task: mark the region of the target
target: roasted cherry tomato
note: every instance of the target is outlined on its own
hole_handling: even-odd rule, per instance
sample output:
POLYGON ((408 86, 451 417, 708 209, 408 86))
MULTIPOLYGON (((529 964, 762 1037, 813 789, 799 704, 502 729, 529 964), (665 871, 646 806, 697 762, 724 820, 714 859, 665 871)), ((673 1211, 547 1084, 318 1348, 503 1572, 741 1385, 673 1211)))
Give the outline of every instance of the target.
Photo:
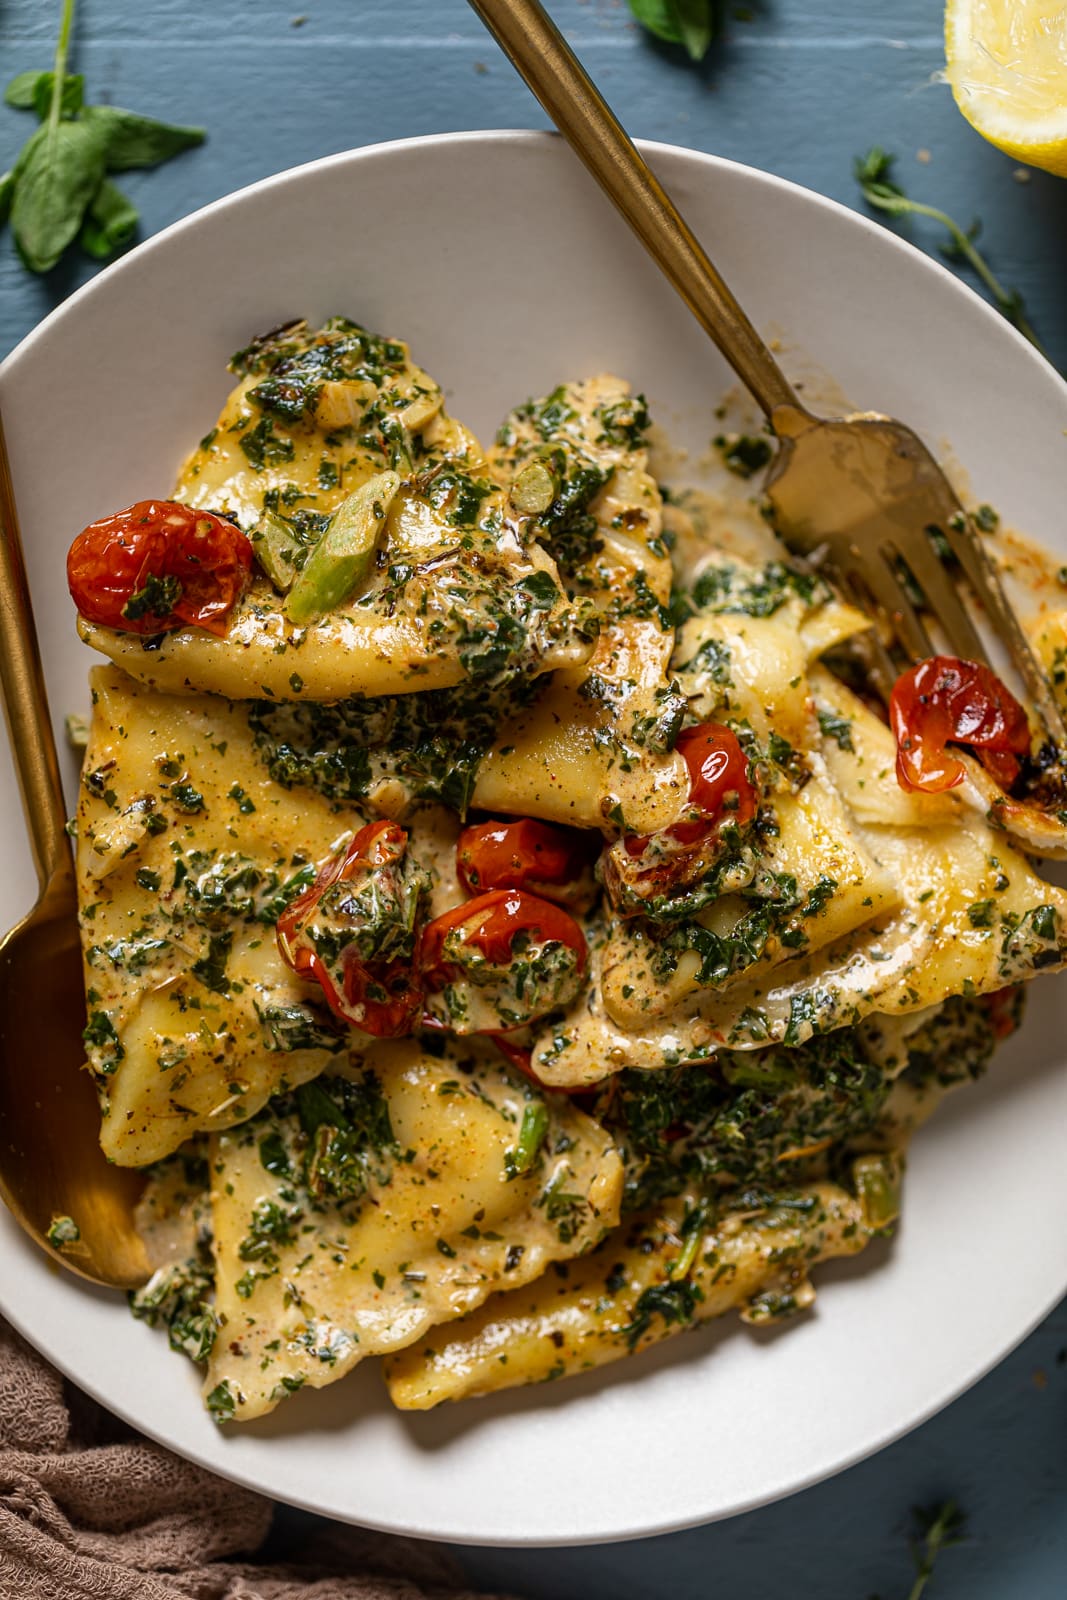
POLYGON ((611 847, 602 858, 601 874, 606 890, 616 910, 624 916, 644 914, 652 901, 668 895, 674 899, 699 887, 720 854, 719 832, 728 821, 742 828, 752 822, 758 810, 758 793, 748 774, 748 760, 734 732, 724 724, 711 722, 684 729, 676 744, 690 774, 688 804, 680 820, 652 835, 626 836, 611 847))
MULTIPOLYGON (((717 825, 729 820, 744 827, 754 818, 757 808, 757 793, 748 776, 748 760, 734 732, 727 725, 711 722, 682 730, 675 746, 685 761, 690 777, 689 803, 717 825)), ((680 830, 687 825, 683 823, 675 826, 676 837, 682 838, 680 830)))
POLYGON ((897 745, 897 777, 902 788, 933 793, 947 791, 962 782, 966 772, 962 762, 946 748, 950 740, 972 747, 995 781, 1007 790, 1018 776, 1021 758, 1030 752, 1030 731, 1025 711, 1001 680, 985 665, 948 656, 935 656, 919 663, 896 680, 890 699, 889 719, 897 745))
POLYGON ((485 822, 463 829, 457 843, 457 868, 462 885, 470 893, 498 889, 527 889, 548 899, 570 903, 581 890, 583 877, 589 884, 589 847, 579 832, 529 819, 485 822))
MULTIPOLYGON (((679 735, 676 748, 683 758, 689 773, 689 810, 700 815, 687 817, 664 830, 673 842, 685 846, 699 843, 724 822, 731 821, 742 827, 751 822, 757 812, 757 792, 748 775, 748 760, 734 732, 724 724, 709 722, 685 729, 679 735)), ((624 841, 627 852, 633 856, 641 856, 653 836, 631 836, 624 841)))
POLYGON ((1024 985, 1012 984, 982 996, 982 1003, 986 1010, 994 1037, 998 1040, 1005 1040, 1021 1026, 1025 998, 1024 985))
POLYGON ((407 857, 407 833, 397 825, 383 820, 358 830, 344 854, 327 862, 314 883, 285 910, 277 921, 277 943, 284 960, 299 976, 318 983, 330 1008, 340 1019, 378 1038, 409 1034, 418 1022, 422 1008, 422 991, 416 962, 419 916, 429 880, 407 857))
POLYGON ((253 563, 252 544, 239 528, 224 518, 170 501, 144 501, 89 525, 73 542, 67 558, 68 587, 79 612, 90 622, 140 634, 157 634, 193 624, 221 636, 226 633, 229 614, 248 583, 253 563))
POLYGON ((598 1086, 587 1084, 567 1086, 548 1084, 538 1075, 532 1064, 532 1052, 529 1046, 517 1043, 513 1037, 503 1033, 490 1033, 488 1037, 512 1067, 540 1089, 570 1097, 590 1094, 598 1086))
POLYGON ((586 943, 578 923, 560 907, 520 890, 498 890, 482 894, 434 919, 424 930, 421 959, 429 1018, 460 1034, 508 1032, 576 998, 587 964, 586 943))

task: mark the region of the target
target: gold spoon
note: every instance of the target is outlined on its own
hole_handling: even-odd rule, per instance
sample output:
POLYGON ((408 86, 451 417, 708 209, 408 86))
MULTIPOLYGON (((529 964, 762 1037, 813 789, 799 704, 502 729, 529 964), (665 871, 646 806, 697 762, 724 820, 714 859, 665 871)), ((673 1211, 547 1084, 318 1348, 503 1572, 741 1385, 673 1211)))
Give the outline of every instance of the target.
POLYGON ((0 422, 0 684, 40 888, 37 904, 0 942, 0 1196, 27 1233, 58 1262, 91 1281, 110 1287, 130 1287, 144 1281, 149 1272, 144 1247, 134 1228, 133 1211, 143 1185, 143 1175, 109 1164, 99 1146, 100 1114, 80 1035, 85 1023, 85 1001, 73 864, 66 828, 65 808, 20 540, 7 453, 0 422))

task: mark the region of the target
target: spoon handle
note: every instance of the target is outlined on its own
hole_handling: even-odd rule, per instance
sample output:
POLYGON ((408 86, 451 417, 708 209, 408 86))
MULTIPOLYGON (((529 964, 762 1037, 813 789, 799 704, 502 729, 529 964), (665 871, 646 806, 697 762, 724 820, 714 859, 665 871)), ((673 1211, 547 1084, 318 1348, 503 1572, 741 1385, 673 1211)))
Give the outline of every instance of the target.
POLYGON ((674 205, 538 0, 470 0, 471 4, 567 141, 624 217, 649 253, 770 419, 777 409, 803 410, 777 362, 674 205))
POLYGON ((0 687, 37 871, 42 890, 70 860, 64 800, 22 550, 8 456, 0 418, 0 687))

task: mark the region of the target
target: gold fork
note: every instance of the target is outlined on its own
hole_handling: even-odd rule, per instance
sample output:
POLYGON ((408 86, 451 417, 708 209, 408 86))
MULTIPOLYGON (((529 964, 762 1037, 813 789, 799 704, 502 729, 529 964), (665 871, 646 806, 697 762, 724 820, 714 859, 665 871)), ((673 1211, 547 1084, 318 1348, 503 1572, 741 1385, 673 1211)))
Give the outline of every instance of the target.
MULTIPOLYGON (((779 445, 764 486, 776 529, 793 552, 828 566, 845 594, 863 609, 881 616, 884 631, 913 662, 936 654, 927 619, 934 618, 952 654, 989 665, 987 651, 955 583, 931 540, 932 530, 944 536, 973 592, 1021 676, 1045 736, 1057 751, 1067 751, 1067 730, 1042 667, 1009 602, 980 535, 933 456, 913 430, 893 418, 871 413, 823 419, 804 408, 766 345, 538 0, 469 0, 556 125, 762 408, 779 445), (924 595, 925 608, 914 605, 899 569, 903 561, 924 595)), ((873 681, 887 696, 896 669, 874 630, 868 644, 873 681)))

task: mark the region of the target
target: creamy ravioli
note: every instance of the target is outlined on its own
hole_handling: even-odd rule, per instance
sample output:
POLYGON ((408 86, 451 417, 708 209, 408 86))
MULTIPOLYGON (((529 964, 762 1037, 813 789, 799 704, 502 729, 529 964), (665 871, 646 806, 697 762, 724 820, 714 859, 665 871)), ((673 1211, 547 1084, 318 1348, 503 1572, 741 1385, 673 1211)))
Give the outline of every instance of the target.
MULTIPOLYGON (((255 341, 232 360, 237 383, 214 426, 182 465, 172 502, 147 502, 86 529, 70 558, 82 636, 110 660, 91 674, 93 709, 76 822, 89 1067, 100 1092, 103 1150, 148 1175, 140 1219, 154 1271, 132 1308, 204 1368, 204 1402, 219 1421, 248 1421, 380 1354, 394 1403, 412 1409, 600 1366, 734 1308, 752 1324, 795 1316, 812 1303, 811 1269, 893 1229, 908 1136, 948 1090, 978 1075, 1020 1017, 1023 981, 1067 962, 1067 894, 1040 877, 1034 854, 1064 855, 1067 826, 1017 706, 1011 755, 955 740, 963 782, 929 793, 900 777, 901 746, 864 679, 866 618, 776 543, 743 476, 766 458, 765 440, 724 435, 719 490, 665 492, 649 451, 647 402, 618 377, 595 374, 515 406, 485 450, 402 343, 337 317, 318 329, 295 321, 255 341)), ((1033 631, 1055 682, 1063 677, 1067 615, 1046 603, 1033 631)))

